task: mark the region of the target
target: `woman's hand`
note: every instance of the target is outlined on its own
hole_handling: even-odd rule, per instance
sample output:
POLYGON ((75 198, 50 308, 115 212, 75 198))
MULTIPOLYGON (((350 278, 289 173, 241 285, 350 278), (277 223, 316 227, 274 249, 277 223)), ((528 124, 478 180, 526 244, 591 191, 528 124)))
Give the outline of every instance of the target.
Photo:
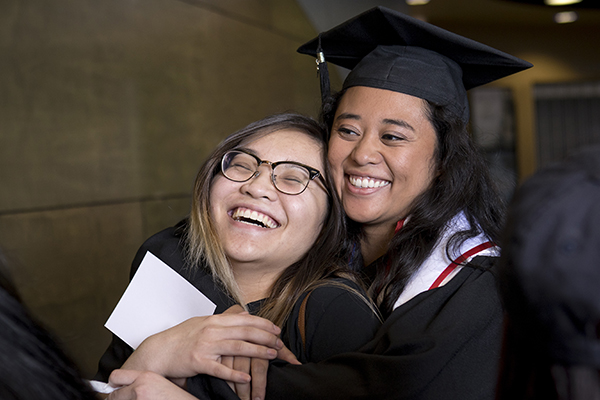
POLYGON ((230 368, 221 363, 221 356, 241 356, 268 360, 276 358, 278 350, 284 345, 278 337, 280 329, 270 321, 244 313, 240 314, 224 314, 192 318, 172 328, 147 338, 136 350, 123 365, 122 369, 142 371, 152 371, 167 378, 186 378, 200 374, 207 374, 233 382, 246 383, 250 381, 250 375, 230 368))
MULTIPOLYGON (((243 400, 257 399, 261 400, 265 398, 267 375, 269 364, 269 359, 238 356, 223 356, 220 362, 227 368, 252 376, 252 382, 240 382, 228 381, 229 385, 236 394, 243 400)), ((278 351, 278 358, 294 364, 300 364, 293 353, 283 345, 278 351)), ((243 313, 243 310, 238 304, 226 310, 224 314, 235 314, 243 313)))
POLYGON ((119 370, 119 369, 112 372, 109 378, 109 383, 116 387, 123 386, 114 391, 108 396, 107 400, 198 400, 196 398, 167 379, 155 373, 147 371, 119 370))
MULTIPOLYGON (((233 391, 243 400, 257 399, 261 400, 265 398, 266 393, 267 375, 269 365, 269 361, 261 358, 235 357, 223 357, 222 362, 228 367, 251 375, 252 379, 251 383, 243 382, 227 382, 233 391)), ((277 358, 297 365, 301 364, 287 347, 283 346, 278 352, 277 358)))

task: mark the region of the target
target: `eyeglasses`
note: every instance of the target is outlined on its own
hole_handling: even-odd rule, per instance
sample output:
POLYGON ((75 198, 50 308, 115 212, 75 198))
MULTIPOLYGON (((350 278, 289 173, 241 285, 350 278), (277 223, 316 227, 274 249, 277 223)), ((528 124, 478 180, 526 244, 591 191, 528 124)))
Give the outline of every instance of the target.
POLYGON ((301 194, 307 187, 310 182, 321 175, 318 170, 300 163, 291 161, 285 161, 273 162, 262 160, 256 156, 247 152, 240 150, 233 150, 224 154, 221 161, 221 169, 225 177, 231 181, 240 182, 245 182, 259 175, 258 168, 263 164, 271 165, 271 180, 276 189, 285 194, 294 195, 301 194))

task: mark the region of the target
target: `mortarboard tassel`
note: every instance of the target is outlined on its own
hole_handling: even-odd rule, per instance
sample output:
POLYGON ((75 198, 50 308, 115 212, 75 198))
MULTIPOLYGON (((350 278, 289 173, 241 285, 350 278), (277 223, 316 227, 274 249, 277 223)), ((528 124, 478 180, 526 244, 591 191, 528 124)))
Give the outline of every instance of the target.
POLYGON ((317 57, 316 61, 317 65, 317 70, 319 75, 320 81, 320 86, 322 103, 325 103, 326 99, 330 96, 330 83, 327 64, 324 55, 321 45, 321 35, 319 34, 318 40, 317 57))

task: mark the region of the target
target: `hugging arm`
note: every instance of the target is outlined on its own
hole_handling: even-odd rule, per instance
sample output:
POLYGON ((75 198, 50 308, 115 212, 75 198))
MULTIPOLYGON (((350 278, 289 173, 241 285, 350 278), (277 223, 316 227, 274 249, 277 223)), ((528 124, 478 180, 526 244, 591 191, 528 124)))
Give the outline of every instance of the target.
MULTIPOLYGON (((301 362, 315 362, 320 361, 334 354, 355 350, 372 338, 380 324, 379 320, 373 311, 359 296, 345 288, 337 286, 322 286, 311 292, 306 302, 305 323, 304 331, 298 326, 301 304, 304 296, 299 299, 285 325, 282 334, 282 338, 301 362), (302 339, 301 331, 304 332, 305 340, 302 339)), ((199 396, 233 399, 241 398, 264 399, 267 380, 268 363, 261 360, 252 360, 252 378, 251 385, 235 385, 237 396, 221 381, 217 379, 204 377, 195 377, 188 380, 188 389, 199 396)), ((281 350, 278 359, 285 358, 285 350, 281 350)), ((292 363, 280 363, 292 366, 292 363)))
POLYGON ((121 368, 145 371, 150 371, 172 379, 184 378, 198 374, 207 374, 238 382, 246 382, 250 379, 248 375, 226 367, 220 362, 222 356, 238 355, 270 359, 275 358, 277 350, 282 344, 278 338, 279 328, 269 321, 246 314, 228 315, 221 314, 205 317, 192 318, 170 329, 147 338, 127 360, 121 368))
MULTIPOLYGON (((332 356, 320 362, 294 365, 277 361, 271 362, 267 377, 266 398, 291 400, 344 398, 349 399, 373 398, 388 399, 407 399, 457 398, 468 400, 494 398, 500 354, 503 314, 493 275, 488 271, 464 267, 462 271, 446 285, 423 293, 396 309, 378 330, 374 338, 358 350, 332 356)), ((195 379, 188 379, 188 390, 200 397, 208 393, 211 399, 236 399, 235 394, 221 390, 212 378, 210 387, 201 387, 198 393, 192 384, 195 379)))

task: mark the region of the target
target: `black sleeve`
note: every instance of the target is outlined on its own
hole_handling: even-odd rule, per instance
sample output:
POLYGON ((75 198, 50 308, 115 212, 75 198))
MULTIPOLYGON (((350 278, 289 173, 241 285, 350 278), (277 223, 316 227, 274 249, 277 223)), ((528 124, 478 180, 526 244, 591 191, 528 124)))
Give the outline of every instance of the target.
POLYGON ((494 275, 488 271, 466 267, 445 286, 422 293, 396 309, 384 323, 375 338, 358 351, 334 356, 322 362, 296 366, 278 362, 271 365, 268 378, 267 399, 363 399, 367 398, 388 399, 434 399, 447 398, 469 400, 494 398, 501 343, 502 309, 497 293, 494 275))
POLYGON ((346 287, 330 285, 318 287, 308 294, 305 312, 305 335, 306 347, 303 343, 298 325, 298 318, 302 301, 305 296, 301 297, 295 306, 289 318, 285 328, 287 335, 284 335, 283 340, 302 363, 321 361, 333 355, 356 350, 373 338, 380 325, 380 321, 375 313, 358 293, 363 294, 354 283, 347 281, 338 282, 346 287), (358 294, 347 288, 352 287, 358 294))

